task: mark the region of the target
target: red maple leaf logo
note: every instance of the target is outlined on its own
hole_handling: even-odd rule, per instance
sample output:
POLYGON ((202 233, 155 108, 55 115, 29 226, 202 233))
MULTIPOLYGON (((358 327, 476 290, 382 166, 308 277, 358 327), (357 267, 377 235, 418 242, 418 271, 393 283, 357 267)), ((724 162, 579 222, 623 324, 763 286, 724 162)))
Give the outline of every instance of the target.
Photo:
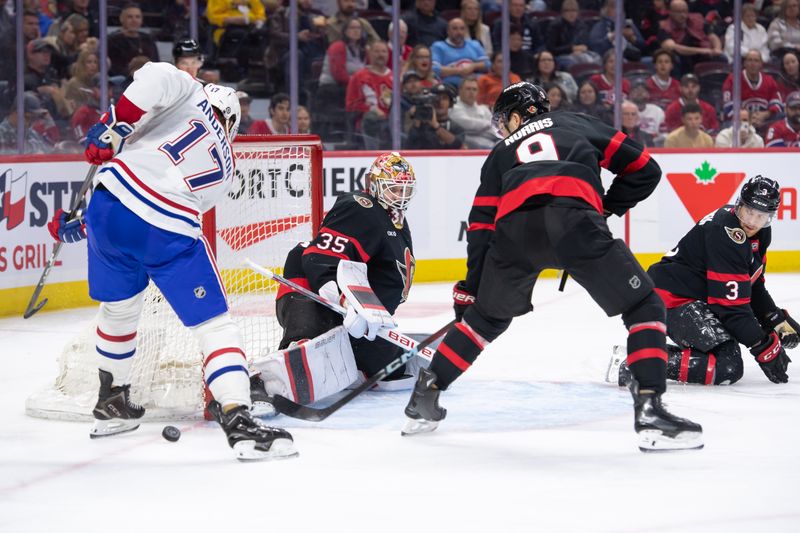
POLYGON ((705 160, 700 168, 695 169, 695 173, 668 173, 666 177, 695 223, 712 211, 730 202, 745 177, 745 173, 733 172, 719 173, 705 160))

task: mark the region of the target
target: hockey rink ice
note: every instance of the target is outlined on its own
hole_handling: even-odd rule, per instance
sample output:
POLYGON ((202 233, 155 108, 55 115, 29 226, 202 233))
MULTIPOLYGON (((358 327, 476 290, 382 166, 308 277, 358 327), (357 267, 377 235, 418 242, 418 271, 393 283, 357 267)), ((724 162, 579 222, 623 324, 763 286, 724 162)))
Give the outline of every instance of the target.
MULTIPOLYGON (((317 425, 280 416, 271 422, 291 429, 301 457, 289 461, 238 463, 215 422, 179 422, 182 438, 173 444, 160 437, 164 423, 146 423, 133 433, 93 441, 87 437, 91 424, 34 419, 24 415, 24 399, 54 379, 62 346, 91 321, 93 308, 41 313, 30 319, 0 318, 0 532, 366 532, 752 532, 799 532, 800 520, 800 350, 790 351, 789 384, 770 384, 745 349, 745 377, 732 387, 707 387, 672 384, 664 400, 670 410, 704 425, 705 450, 645 455, 636 446, 630 393, 603 381, 613 345, 626 342, 621 319, 607 317, 572 279, 560 294, 555 279, 541 279, 534 293, 535 312, 515 320, 510 329, 484 352, 475 365, 440 398, 449 415, 434 434, 400 437, 409 392, 367 393, 317 425)), ((416 285, 398 314, 401 329, 408 333, 433 332, 452 318, 449 284, 416 285)), ((767 274, 767 287, 779 305, 800 316, 800 274, 767 274)))

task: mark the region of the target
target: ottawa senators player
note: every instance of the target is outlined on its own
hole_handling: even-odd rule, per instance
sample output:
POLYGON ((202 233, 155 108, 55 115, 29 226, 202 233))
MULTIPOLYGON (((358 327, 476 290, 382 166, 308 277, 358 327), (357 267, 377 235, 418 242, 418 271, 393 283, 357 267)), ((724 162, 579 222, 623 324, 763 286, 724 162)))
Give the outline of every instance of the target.
POLYGON ((531 311, 531 294, 538 275, 545 268, 564 269, 585 288, 609 316, 621 315, 628 330, 628 361, 634 377, 631 388, 635 407, 635 425, 642 451, 703 447, 701 426, 669 414, 660 401, 666 387, 665 305, 653 291, 653 283, 622 240, 614 239, 603 215, 621 215, 652 193, 661 177, 660 169, 644 147, 599 120, 586 115, 565 112, 549 113, 549 98, 541 87, 523 81, 505 88, 494 105, 494 118, 505 139, 497 144, 482 167, 481 181, 469 216, 467 278, 454 286, 455 313, 461 320, 446 334, 427 369, 422 369, 405 412, 408 418, 403 435, 433 431, 447 412, 438 405, 438 396, 472 365, 484 348, 506 330, 514 317, 531 311), (605 194, 599 172, 601 166, 618 175, 605 194))
MULTIPOLYGON (((323 221, 316 238, 310 242, 298 244, 287 256, 283 276, 337 303, 344 302, 337 284, 337 266, 343 259, 367 264, 369 286, 390 315, 407 299, 415 267, 410 229, 404 213, 415 192, 416 180, 412 167, 398 152, 379 155, 367 172, 366 192, 357 192, 340 196, 323 221)), ((369 377, 400 355, 399 348, 380 338, 375 338, 375 328, 357 317, 353 306, 348 306, 348 316, 343 320, 343 316, 282 285, 277 293, 276 314, 284 333, 278 351, 253 364, 260 374, 251 377, 251 394, 258 414, 270 413, 269 396, 279 394, 299 403, 308 404, 340 391, 360 378, 359 371, 369 377)), ((403 368, 388 377, 395 388, 405 381, 405 388, 411 388, 413 379, 402 380, 403 368)))
MULTIPOLYGON (((679 346, 668 346, 668 378, 684 382, 706 384, 732 384, 743 376, 743 364, 739 344, 747 346, 769 380, 775 383, 788 382, 786 370, 790 360, 783 349, 798 346, 800 326, 786 311, 778 308, 766 288, 764 276, 767 250, 771 241, 771 222, 780 204, 780 189, 777 181, 757 175, 745 183, 735 206, 724 206, 702 219, 681 239, 676 247, 648 270, 667 309, 667 333, 679 346)), ((624 363, 618 375, 610 374, 609 380, 616 378, 623 384, 629 373, 624 363)))

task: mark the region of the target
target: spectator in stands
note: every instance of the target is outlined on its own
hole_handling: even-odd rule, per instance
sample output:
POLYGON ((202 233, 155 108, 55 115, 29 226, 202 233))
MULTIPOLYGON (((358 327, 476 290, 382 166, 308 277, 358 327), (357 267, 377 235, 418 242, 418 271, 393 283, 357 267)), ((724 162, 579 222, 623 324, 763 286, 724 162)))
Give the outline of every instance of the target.
MULTIPOLYGON (((591 27, 589 35, 589 48, 595 52, 602 55, 614 47, 615 35, 616 0, 606 0, 601 11, 601 18, 591 27)), ((623 53, 624 59, 628 61, 639 61, 642 57, 646 45, 643 37, 630 18, 625 21, 622 33, 624 46, 623 53)))
POLYGON ((760 5, 761 16, 766 20, 770 22, 779 16, 781 12, 784 0, 756 0, 757 6, 760 5))
POLYGON ((402 17, 407 24, 409 29, 408 43, 413 46, 419 44, 423 44, 429 47, 436 41, 447 39, 447 22, 441 17, 435 9, 436 0, 415 0, 415 5, 414 10, 402 17))
POLYGON ((390 142, 389 115, 391 106, 393 82, 392 73, 387 67, 388 57, 388 47, 385 42, 378 40, 368 46, 368 64, 353 75, 350 80, 347 87, 345 108, 347 112, 353 114, 355 121, 355 131, 363 133, 364 139, 364 147, 369 150, 375 150, 387 148, 390 142))
POLYGON ((787 51, 781 59, 780 76, 776 77, 781 95, 787 95, 792 92, 800 90, 800 52, 796 51, 787 51))
MULTIPOLYGON (((757 22, 757 8, 752 4, 747 3, 742 5, 741 24, 741 53, 743 57, 750 50, 757 50, 761 53, 763 61, 769 61, 770 57, 770 51, 768 45, 767 31, 762 25, 757 22)), ((732 23, 726 28, 724 51, 729 61, 733 63, 734 43, 734 24, 732 23)))
POLYGON ((608 108, 599 101, 597 89, 591 81, 585 80, 579 87, 577 100, 570 110, 574 112, 584 113, 598 118, 609 124, 613 124, 613 116, 608 108))
POLYGON ((691 72, 697 62, 702 61, 718 60, 725 61, 725 57, 722 53, 722 46, 719 37, 713 33, 701 15, 697 13, 690 13, 686 0, 671 0, 669 4, 669 17, 660 23, 661 30, 658 37, 662 47, 676 55, 678 60, 678 71, 682 74, 691 72))
POLYGON ((490 67, 490 61, 482 47, 477 41, 467 38, 467 28, 463 20, 459 18, 453 18, 448 23, 447 31, 448 39, 434 42, 431 49, 433 69, 443 82, 458 87, 463 79, 477 72, 487 72, 490 67))
POLYGON ((14 32, 15 22, 14 18, 11 13, 6 7, 8 3, 8 0, 0 0, 0 35, 6 36, 13 32, 14 32))
POLYGON ((460 17, 466 25, 468 30, 468 37, 479 42, 482 46, 487 55, 491 57, 493 49, 491 33, 489 28, 482 20, 482 13, 479 0, 461 0, 461 8, 460 17))
POLYGON ((564 0, 561 7, 561 16, 550 22, 547 28, 545 40, 545 46, 555 57, 560 70, 568 70, 572 65, 582 63, 595 63, 600 64, 601 59, 599 55, 588 48, 589 36, 589 29, 584 21, 578 19, 579 5, 577 0, 564 0))
POLYGON ((265 46, 266 31, 261 31, 264 27, 266 18, 264 5, 261 0, 208 0, 206 11, 206 17, 209 23, 215 28, 213 32, 213 39, 218 57, 236 57, 238 73, 242 75, 246 74, 251 57, 263 58, 265 46))
POLYGON ((650 94, 651 102, 659 106, 663 109, 680 97, 680 82, 671 76, 674 65, 672 53, 663 49, 657 49, 653 55, 653 60, 655 73, 645 81, 650 94))
MULTIPOLYGON (((399 32, 400 55, 401 65, 401 72, 404 70, 413 50, 411 46, 407 44, 408 30, 407 24, 404 20, 400 19, 399 32)), ((390 52, 387 67, 394 71, 392 62, 393 60, 392 47, 391 40, 392 42, 393 23, 389 23, 387 30, 388 34, 388 44, 390 52)))
MULTIPOLYGON (((742 81, 741 88, 741 106, 753 112, 752 117, 752 122, 755 127, 759 128, 775 118, 783 112, 782 98, 777 83, 772 76, 763 72, 763 63, 760 52, 756 50, 750 50, 743 58, 743 70, 741 74, 742 81)), ((733 110, 733 74, 729 74, 722 85, 723 95, 723 111, 725 117, 731 118, 733 110)))
MULTIPOLYGON (((71 66, 77 58, 78 50, 77 36, 70 17, 61 24, 57 35, 43 38, 51 45, 52 49, 51 64, 61 79, 65 79, 69 78, 69 70, 71 66)), ((74 17, 79 17, 79 15, 74 15, 74 17)))
POLYGON ((251 134, 250 130, 254 121, 254 120, 250 114, 250 110, 252 99, 249 94, 243 91, 237 91, 236 95, 238 99, 241 111, 241 116, 239 126, 239 134, 251 134))
MULTIPOLYGON (((101 78, 99 74, 95 74, 92 78, 91 82, 91 88, 85 91, 86 95, 81 103, 73 114, 70 120, 70 126, 75 140, 82 141, 91 127, 98 122, 102 113, 100 109, 100 98, 101 78)), ((113 100, 113 87, 109 83, 109 99, 113 100)))
POLYGON ((83 16, 88 22, 89 28, 89 36, 99 38, 99 13, 96 7, 90 7, 90 0, 66 0, 69 7, 51 26, 48 34, 52 34, 58 31, 58 26, 70 16, 76 14, 83 16))
POLYGON ((50 13, 49 6, 49 2, 42 5, 40 4, 39 0, 23 0, 23 11, 31 11, 37 13, 39 24, 40 36, 49 36, 48 31, 53 22, 53 17, 50 13))
POLYGON ((668 134, 665 140, 664 147, 669 148, 710 148, 714 146, 714 142, 711 136, 703 131, 701 127, 702 123, 702 111, 699 105, 695 103, 689 103, 684 106, 681 111, 682 121, 682 126, 668 134))
POLYGON ((621 130, 630 138, 636 141, 646 147, 652 147, 655 145, 653 136, 641 129, 638 107, 635 103, 626 100, 621 103, 621 130))
POLYGON ((521 26, 514 24, 510 26, 509 35, 509 52, 510 70, 516 73, 523 79, 528 79, 533 76, 536 68, 534 55, 531 53, 522 49, 523 43, 523 38, 521 26))
MULTIPOLYGON (((477 100, 479 104, 485 105, 492 109, 497 98, 504 88, 503 83, 503 56, 502 52, 498 51, 493 54, 491 68, 490 72, 479 77, 478 82, 479 91, 477 100)), ((522 81, 519 75, 512 71, 509 74, 509 82, 512 84, 522 81)))
MULTIPOLYGON (((532 55, 543 49, 544 41, 538 23, 534 17, 526 13, 526 4, 525 0, 509 0, 509 20, 510 26, 515 26, 519 27, 522 38, 521 49, 532 55)), ((499 51, 501 50, 502 33, 502 18, 498 18, 493 24, 491 37, 493 49, 499 51)))
MULTIPOLYGON (((23 28, 22 26, 23 40, 24 44, 25 44, 41 37, 38 13, 34 11, 25 11, 23 14, 23 28)), ((12 26, 12 33, 14 30, 12 26)))
MULTIPOLYGON (((310 77, 312 63, 324 57, 326 48, 325 27, 325 18, 312 12, 312 0, 298 0, 297 4, 298 18, 298 86, 302 88, 304 81, 310 77)), ((279 7, 273 15, 268 18, 267 25, 269 36, 269 43, 264 53, 264 64, 273 87, 287 87, 290 76, 289 48, 290 42, 289 33, 290 17, 289 4, 279 7)), ((338 32, 341 38, 341 27, 338 32)))
MULTIPOLYGON (((29 154, 40 154, 52 151, 52 145, 33 127, 33 123, 47 115, 47 110, 43 108, 37 97, 33 93, 25 92, 23 114, 25 126, 24 149, 22 153, 29 154)), ((0 154, 17 154, 17 129, 18 121, 17 102, 16 98, 11 101, 10 111, 0 124, 0 154)))
POLYGON ((270 117, 264 120, 254 120, 251 125, 248 133, 252 134, 269 135, 285 135, 290 133, 290 122, 291 118, 290 103, 290 99, 288 95, 284 93, 276 93, 270 98, 269 111, 270 117))
POLYGON ((687 105, 694 104, 700 107, 702 116, 701 124, 703 129, 708 132, 713 132, 719 129, 719 124, 716 109, 710 104, 704 101, 699 98, 700 90, 700 84, 698 78, 693 74, 689 73, 684 75, 681 79, 680 86, 680 92, 681 96, 667 107, 665 111, 665 121, 668 132, 678 128, 683 124, 682 109, 687 105))
POLYGON ((358 17, 356 12, 357 6, 356 0, 337 0, 338 9, 336 13, 327 19, 326 28, 328 42, 331 43, 341 39, 344 30, 352 19, 356 18, 362 26, 368 44, 380 39, 377 33, 372 26, 366 19, 358 17))
POLYGON ((575 101, 578 89, 577 84, 572 76, 567 72, 556 70, 556 65, 554 55, 545 49, 535 56, 534 61, 535 69, 532 78, 533 83, 542 86, 551 83, 557 83, 565 92, 569 101, 575 101))
MULTIPOLYGON (((751 122, 752 118, 751 112, 746 109, 742 108, 740 112, 739 147, 744 148, 760 148, 764 147, 764 141, 757 133, 751 122)), ((733 147, 733 125, 729 127, 721 130, 717 135, 715 139, 715 147, 733 147)))
POLYGON ((764 139, 767 147, 800 147, 800 92, 793 92, 788 95, 786 101, 786 116, 784 120, 775 122, 767 127, 767 132, 764 139))
POLYGON ((474 149, 492 149, 498 140, 492 125, 492 112, 487 106, 477 103, 478 89, 478 84, 476 76, 469 76, 460 85, 458 101, 453 106, 449 115, 452 121, 463 129, 465 134, 464 142, 467 148, 474 149))
POLYGON ((795 50, 800 49, 800 0, 783 0, 780 7, 780 11, 778 15, 770 24, 767 32, 768 36, 768 47, 774 56, 779 57, 787 50, 791 49, 795 50))
POLYGON ((60 80, 55 70, 51 65, 52 46, 44 39, 39 39, 29 42, 26 48, 26 67, 24 77, 24 84, 25 90, 34 92, 41 101, 42 105, 54 117, 60 119, 69 117, 74 110, 67 102, 60 87, 60 80))
POLYGON ((126 4, 121 11, 119 19, 122 27, 108 36, 108 56, 111 62, 109 75, 128 75, 128 63, 136 56, 142 55, 146 56, 152 61, 160 61, 154 38, 148 33, 140 31, 142 24, 142 11, 138 4, 126 4))
POLYGON ((650 103, 650 95, 646 84, 640 82, 634 84, 631 88, 630 99, 637 107, 639 118, 639 127, 646 133, 652 136, 657 145, 663 140, 662 135, 665 129, 665 114, 662 108, 654 104, 650 103))
POLYGON ((454 89, 444 84, 439 84, 431 91, 439 97, 431 115, 422 115, 419 108, 414 110, 412 125, 407 137, 407 149, 460 149, 464 147, 465 131, 448 116, 455 97, 454 89))
POLYGON ((199 43, 192 39, 180 39, 174 44, 172 52, 173 61, 177 69, 187 72, 194 78, 198 78, 198 73, 203 64, 204 60, 199 43))
POLYGON ((651 52, 659 48, 660 44, 658 37, 660 30, 660 23, 668 18, 669 14, 667 7, 667 0, 651 0, 647 2, 625 2, 625 13, 635 21, 645 41, 645 52, 651 52))
POLYGON ((557 83, 553 82, 549 82, 542 86, 548 96, 550 103, 550 111, 555 111, 568 109, 570 105, 570 101, 564 89, 557 83))
MULTIPOLYGON (((600 101, 605 105, 612 108, 614 104, 615 64, 616 59, 614 49, 606 50, 603 60, 603 72, 591 76, 590 79, 597 89, 600 101)), ((622 98, 625 100, 630 92, 630 80, 622 78, 622 98)))
POLYGON ((94 37, 90 37, 90 28, 88 19, 82 15, 74 13, 65 19, 65 22, 69 22, 72 26, 76 37, 76 47, 80 49, 91 39, 93 42, 98 40, 94 37))
POLYGON ((305 106, 297 106, 297 134, 312 134, 311 125, 311 118, 310 114, 308 110, 305 106))
POLYGON ((64 97, 68 100, 72 102, 74 107, 76 108, 93 100, 92 94, 97 83, 92 79, 99 73, 99 57, 97 53, 90 51, 81 51, 76 61, 72 66, 72 76, 64 86, 64 97))
POLYGON ((423 44, 418 44, 413 49, 406 66, 405 71, 414 71, 419 75, 421 85, 426 88, 431 88, 437 85, 441 82, 433 69, 431 49, 423 44))
MULTIPOLYGON (((401 84, 402 89, 400 107, 405 120, 406 115, 415 104, 417 96, 421 94, 424 90, 421 84, 421 78, 417 72, 412 70, 408 70, 402 75, 401 84)), ((405 131, 408 129, 404 127, 403 130, 405 131)))
POLYGON ((364 67, 367 61, 366 40, 363 27, 357 18, 352 18, 348 23, 342 39, 330 44, 324 59, 316 97, 319 109, 335 110, 344 108, 346 91, 351 76, 364 67))
POLYGON ((198 72, 198 79, 206 84, 220 84, 221 80, 221 74, 219 69, 200 69, 198 72))

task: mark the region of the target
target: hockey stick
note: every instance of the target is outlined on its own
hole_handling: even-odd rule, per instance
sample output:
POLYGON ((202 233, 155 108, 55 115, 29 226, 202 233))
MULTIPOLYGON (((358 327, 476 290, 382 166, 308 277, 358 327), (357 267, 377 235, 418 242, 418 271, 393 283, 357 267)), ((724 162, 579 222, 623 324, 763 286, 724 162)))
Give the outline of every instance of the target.
MULTIPOLYGON (((54 247, 50 257, 44 268, 43 272, 23 315, 26 320, 38 312, 48 301, 47 297, 37 304, 36 303, 41 293, 51 270, 54 265, 61 248, 64 243, 59 241, 54 247)), ((68 214, 70 220, 82 201, 90 186, 98 169, 98 165, 91 165, 86 177, 77 195, 73 201, 68 214)))
POLYGON ((569 276, 568 272, 566 270, 562 270, 562 274, 560 282, 558 289, 559 292, 563 292, 565 288, 565 286, 569 276))
MULTIPOLYGON (((433 353, 427 346, 446 333, 457 320, 454 319, 419 343, 395 329, 385 330, 380 330, 378 336, 406 350, 397 358, 393 360, 367 380, 332 404, 323 408, 315 408, 299 404, 279 395, 273 397, 273 405, 278 412, 294 418, 311 421, 322 421, 346 404, 403 365, 415 355, 419 355, 429 360, 433 357, 433 353)), ((247 259, 245 261, 248 267, 283 285, 293 289, 320 304, 341 314, 347 313, 342 307, 321 297, 317 294, 247 259)))

